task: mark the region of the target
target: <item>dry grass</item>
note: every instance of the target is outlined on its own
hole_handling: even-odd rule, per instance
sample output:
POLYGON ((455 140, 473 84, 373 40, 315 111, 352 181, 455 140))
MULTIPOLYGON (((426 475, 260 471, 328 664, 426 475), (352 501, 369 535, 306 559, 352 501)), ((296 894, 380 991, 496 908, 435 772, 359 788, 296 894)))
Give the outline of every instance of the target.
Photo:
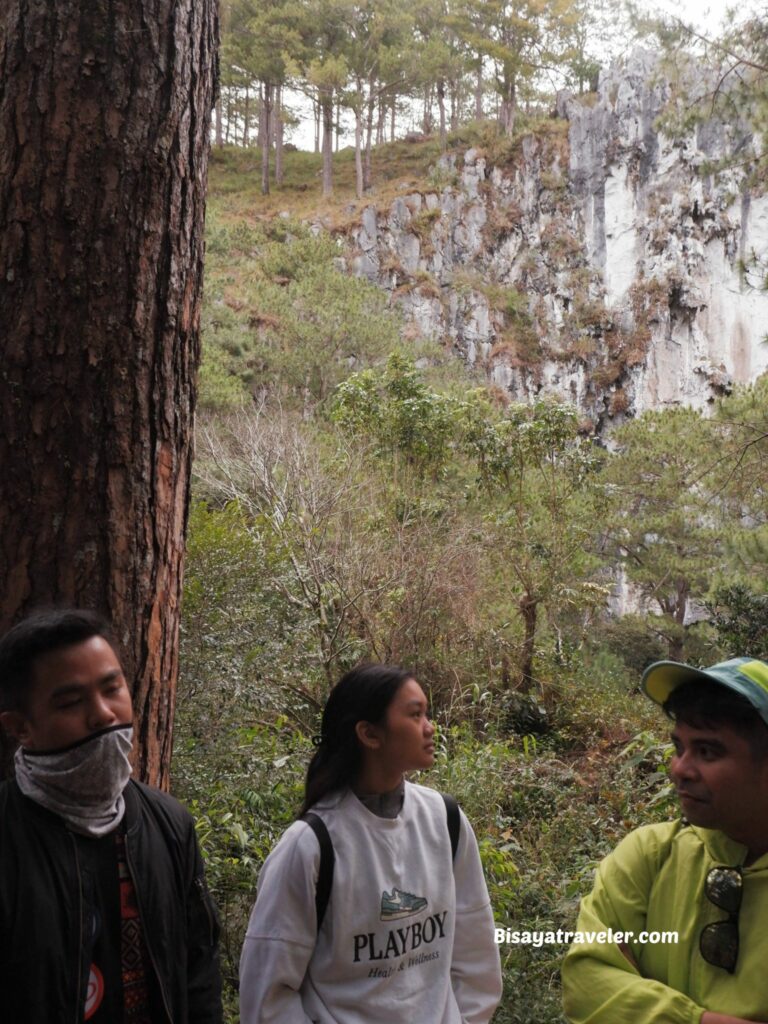
MULTIPOLYGON (((440 156, 439 144, 434 137, 422 142, 409 143, 402 141, 375 147, 372 158, 374 186, 362 200, 356 199, 354 149, 347 147, 335 154, 333 160, 334 189, 332 197, 324 199, 321 193, 321 155, 302 151, 284 153, 284 184, 278 187, 271 181, 269 196, 261 195, 260 155, 258 150, 227 147, 212 150, 209 178, 209 196, 223 220, 260 220, 273 218, 283 212, 290 212, 291 217, 302 221, 319 222, 332 231, 343 231, 358 221, 363 208, 371 204, 386 207, 398 196, 411 191, 425 191, 425 178, 440 156)), ((467 148, 466 143, 454 144, 451 151, 459 155, 467 148)))

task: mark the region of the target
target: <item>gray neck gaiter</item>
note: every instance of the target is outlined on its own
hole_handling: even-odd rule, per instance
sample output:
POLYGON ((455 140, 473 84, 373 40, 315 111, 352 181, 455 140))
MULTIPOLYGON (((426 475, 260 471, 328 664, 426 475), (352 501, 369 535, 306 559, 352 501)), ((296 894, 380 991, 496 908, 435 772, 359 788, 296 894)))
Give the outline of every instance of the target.
POLYGON ((394 790, 381 794, 374 794, 359 796, 360 800, 366 808, 378 817, 392 819, 398 817, 402 808, 404 800, 404 782, 402 781, 394 790))
POLYGON ((16 780, 24 795, 63 818, 72 830, 86 836, 99 837, 113 831, 121 822, 125 809, 123 793, 131 774, 129 756, 132 746, 133 730, 131 725, 118 725, 102 731, 61 751, 37 753, 19 747, 15 755, 16 780))

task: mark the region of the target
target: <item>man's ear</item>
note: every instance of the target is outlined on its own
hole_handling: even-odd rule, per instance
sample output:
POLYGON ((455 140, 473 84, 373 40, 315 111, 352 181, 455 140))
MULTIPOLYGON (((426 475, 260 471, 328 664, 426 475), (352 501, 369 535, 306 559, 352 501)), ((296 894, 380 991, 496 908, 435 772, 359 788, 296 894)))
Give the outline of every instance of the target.
POLYGON ((355 726, 355 732, 359 741, 365 749, 375 750, 380 748, 382 741, 381 730, 376 726, 371 723, 364 721, 358 721, 355 726))
POLYGON ((27 721, 24 715, 16 711, 5 711, 0 713, 0 724, 5 731, 14 739, 23 745, 24 740, 27 735, 27 721))

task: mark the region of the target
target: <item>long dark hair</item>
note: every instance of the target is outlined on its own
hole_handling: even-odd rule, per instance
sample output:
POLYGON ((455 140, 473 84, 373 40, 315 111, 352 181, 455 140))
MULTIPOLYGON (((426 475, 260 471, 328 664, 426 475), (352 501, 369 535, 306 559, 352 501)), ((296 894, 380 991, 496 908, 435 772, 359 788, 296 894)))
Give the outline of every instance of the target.
POLYGON ((362 751, 355 729, 358 722, 364 721, 377 724, 383 721, 388 707, 399 689, 406 681, 413 678, 413 673, 399 666, 376 664, 362 664, 345 674, 331 691, 324 709, 320 736, 316 738, 317 749, 310 762, 307 771, 304 800, 298 816, 303 814, 328 793, 351 785, 361 768, 362 751))

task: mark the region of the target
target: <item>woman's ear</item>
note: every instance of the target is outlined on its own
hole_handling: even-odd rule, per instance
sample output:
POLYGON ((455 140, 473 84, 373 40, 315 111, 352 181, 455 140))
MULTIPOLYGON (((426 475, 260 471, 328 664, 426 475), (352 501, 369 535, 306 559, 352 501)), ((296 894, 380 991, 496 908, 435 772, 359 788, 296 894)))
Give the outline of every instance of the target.
POLYGON ((359 741, 364 748, 370 750, 376 750, 380 748, 382 741, 381 731, 378 727, 367 721, 358 721, 355 726, 355 732, 359 741))

